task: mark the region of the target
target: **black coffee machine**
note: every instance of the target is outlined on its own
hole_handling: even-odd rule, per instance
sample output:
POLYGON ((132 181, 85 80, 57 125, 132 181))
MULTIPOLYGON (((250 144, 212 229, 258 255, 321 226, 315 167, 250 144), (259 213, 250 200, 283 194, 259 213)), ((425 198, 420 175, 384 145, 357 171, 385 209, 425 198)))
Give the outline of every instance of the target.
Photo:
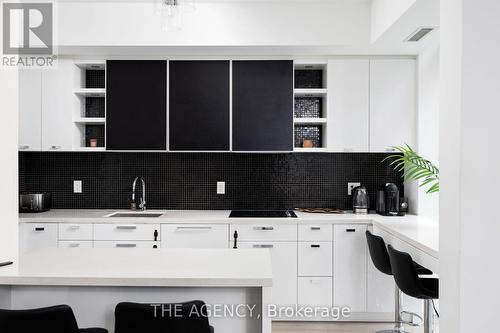
POLYGON ((377 191, 376 202, 376 212, 381 215, 388 216, 404 216, 407 211, 408 203, 406 199, 400 197, 400 193, 398 188, 395 184, 391 183, 386 183, 377 191))

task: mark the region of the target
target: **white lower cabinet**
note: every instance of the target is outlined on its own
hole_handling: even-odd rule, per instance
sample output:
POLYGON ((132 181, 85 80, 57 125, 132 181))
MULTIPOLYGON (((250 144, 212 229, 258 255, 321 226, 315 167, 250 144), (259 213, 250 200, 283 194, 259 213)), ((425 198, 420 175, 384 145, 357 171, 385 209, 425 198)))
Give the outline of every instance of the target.
POLYGON ((333 284, 334 306, 346 306, 350 308, 352 312, 366 312, 367 306, 367 246, 365 233, 367 229, 367 225, 352 224, 354 225, 334 225, 334 247, 333 251, 334 255, 333 264, 333 284))
POLYGON ((93 224, 60 224, 58 230, 58 236, 59 240, 68 240, 75 241, 73 240, 86 241, 93 241, 93 224))
POLYGON ((229 226, 226 224, 163 224, 161 227, 161 243, 163 248, 228 248, 229 230, 229 226))
POLYGON ((158 241, 160 238, 160 224, 134 224, 130 223, 124 224, 115 224, 103 223, 101 224, 94 224, 94 232, 93 239, 101 241, 111 240, 116 241, 122 240, 145 241, 158 241))
POLYGON ((298 276, 310 276, 319 277, 323 276, 332 277, 332 242, 298 242, 298 276))
POLYGON ((20 252, 22 253, 38 249, 47 248, 56 248, 58 245, 58 224, 54 223, 21 223, 20 228, 19 234, 20 252))
POLYGON ((332 306, 332 277, 298 277, 298 303, 301 305, 328 306, 332 306))
POLYGON ((271 256, 273 275, 273 285, 270 289, 268 300, 268 304, 283 305, 293 305, 297 303, 297 242, 272 242, 268 241, 252 242, 238 242, 238 248, 246 249, 251 248, 264 248, 269 249, 271 256))
POLYGON ((93 248, 93 241, 61 241, 61 239, 58 243, 58 247, 61 248, 93 248))
POLYGON ((94 248, 160 248, 161 246, 160 242, 148 241, 94 241, 94 248))

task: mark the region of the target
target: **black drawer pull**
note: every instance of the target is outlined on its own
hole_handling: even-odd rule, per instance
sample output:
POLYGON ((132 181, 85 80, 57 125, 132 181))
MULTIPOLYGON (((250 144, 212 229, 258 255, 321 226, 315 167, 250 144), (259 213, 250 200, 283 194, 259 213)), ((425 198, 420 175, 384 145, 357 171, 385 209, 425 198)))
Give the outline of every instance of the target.
POLYGON ((321 228, 319 227, 312 227, 309 229, 314 230, 321 230, 321 228))
POLYGON ((311 244, 311 248, 320 248, 320 245, 313 244, 312 246, 311 244))
POLYGON ((35 227, 35 229, 33 230, 38 231, 43 231, 46 229, 43 227, 35 227))
POLYGON ((357 230, 355 229, 346 229, 346 232, 354 232, 357 230))

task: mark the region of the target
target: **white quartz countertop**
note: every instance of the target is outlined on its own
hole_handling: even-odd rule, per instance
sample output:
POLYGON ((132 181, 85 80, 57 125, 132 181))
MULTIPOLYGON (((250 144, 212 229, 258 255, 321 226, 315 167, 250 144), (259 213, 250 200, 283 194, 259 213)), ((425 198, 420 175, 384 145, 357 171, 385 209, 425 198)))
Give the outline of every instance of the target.
POLYGON ((99 249, 95 248, 85 249, 59 249, 55 248, 33 251, 21 256, 13 266, 0 267, 0 285, 77 286, 116 286, 139 287, 266 287, 272 285, 272 270, 269 250, 262 249, 122 249, 118 252, 114 249, 99 249))
POLYGON ((420 216, 408 215, 401 217, 386 217, 375 214, 357 215, 351 213, 337 214, 323 214, 296 212, 297 218, 229 218, 230 211, 218 210, 148 210, 149 214, 156 212, 164 214, 158 218, 145 217, 115 218, 107 216, 115 212, 131 212, 122 210, 65 210, 55 209, 47 212, 34 214, 20 214, 19 222, 24 223, 30 222, 35 223, 152 223, 156 224, 167 223, 195 223, 199 224, 206 223, 258 223, 267 222, 300 224, 305 223, 313 224, 317 223, 348 224, 359 223, 376 225, 388 232, 436 258, 439 258, 439 226, 438 222, 420 216))

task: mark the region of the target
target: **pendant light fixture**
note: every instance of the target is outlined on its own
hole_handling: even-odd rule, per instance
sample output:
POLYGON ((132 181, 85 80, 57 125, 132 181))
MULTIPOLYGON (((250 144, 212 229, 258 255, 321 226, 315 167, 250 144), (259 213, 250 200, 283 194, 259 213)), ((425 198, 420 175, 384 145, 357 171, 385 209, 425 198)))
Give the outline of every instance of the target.
POLYGON ((155 12, 161 16, 164 26, 164 31, 171 31, 180 30, 182 21, 182 15, 187 12, 194 11, 195 7, 194 0, 155 0, 155 12))

